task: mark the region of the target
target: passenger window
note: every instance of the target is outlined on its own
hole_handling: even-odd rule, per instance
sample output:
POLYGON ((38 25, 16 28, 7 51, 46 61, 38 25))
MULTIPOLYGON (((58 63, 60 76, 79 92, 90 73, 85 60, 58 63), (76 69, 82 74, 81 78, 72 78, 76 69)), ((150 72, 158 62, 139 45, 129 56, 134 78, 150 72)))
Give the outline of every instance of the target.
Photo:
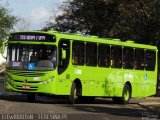
POLYGON ((84 65, 84 42, 76 41, 74 41, 72 45, 73 45, 72 48, 72 64, 77 65, 84 65))
POLYGON ((110 63, 112 68, 121 68, 122 66, 122 47, 118 46, 112 46, 111 49, 111 58, 110 63))
POLYGON ((135 55, 134 68, 137 70, 143 70, 144 68, 144 50, 142 49, 135 49, 135 55))
POLYGON ((98 47, 98 65, 101 67, 109 67, 110 65, 110 46, 108 45, 100 44, 98 47))
POLYGON ((97 64, 97 44, 95 43, 86 43, 86 65, 89 66, 96 66, 97 64))
POLYGON ((146 61, 145 65, 145 69, 149 71, 154 71, 155 69, 156 56, 156 52, 154 51, 146 50, 146 52, 145 56, 146 60, 144 61, 146 61))
POLYGON ((134 59, 134 49, 133 48, 125 47, 123 49, 123 68, 128 69, 133 69, 134 59))

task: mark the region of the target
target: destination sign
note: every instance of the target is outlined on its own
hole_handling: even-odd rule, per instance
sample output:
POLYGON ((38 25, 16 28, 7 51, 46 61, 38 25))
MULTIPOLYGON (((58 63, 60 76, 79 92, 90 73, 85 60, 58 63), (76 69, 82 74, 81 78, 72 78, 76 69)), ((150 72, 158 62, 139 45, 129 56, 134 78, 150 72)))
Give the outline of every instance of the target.
POLYGON ((55 42, 56 40, 55 36, 46 34, 38 33, 18 33, 14 34, 11 34, 9 38, 9 40, 14 41, 38 41, 41 42, 39 41, 44 42, 55 42))
POLYGON ((43 40, 46 40, 46 36, 42 36, 28 35, 19 35, 18 38, 19 36, 20 40, 41 40, 39 41, 43 40))

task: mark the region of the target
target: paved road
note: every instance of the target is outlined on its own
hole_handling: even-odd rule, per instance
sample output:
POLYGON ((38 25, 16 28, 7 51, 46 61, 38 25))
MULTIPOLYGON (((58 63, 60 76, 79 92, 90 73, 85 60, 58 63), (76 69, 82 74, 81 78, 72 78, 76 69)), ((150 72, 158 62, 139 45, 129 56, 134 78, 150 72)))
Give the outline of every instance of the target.
POLYGON ((43 120, 41 119, 52 120, 61 120, 59 119, 66 120, 117 120, 151 120, 147 118, 150 118, 156 120, 157 120, 160 115, 157 114, 152 111, 149 111, 145 109, 138 105, 138 101, 134 100, 132 100, 130 104, 126 105, 113 104, 111 99, 99 98, 93 103, 91 104, 78 104, 72 105, 65 103, 66 99, 55 98, 51 96, 36 96, 36 101, 35 103, 31 103, 27 102, 27 99, 25 95, 17 95, 6 93, 4 92, 3 88, 3 84, 4 83, 0 82, 0 120, 10 119, 10 117, 20 117, 20 115, 30 115, 30 120, 36 119, 43 120))
POLYGON ((134 102, 131 103, 127 105, 123 105, 113 104, 111 100, 112 99, 97 99, 94 103, 90 104, 78 104, 72 105, 66 104, 64 99, 59 99, 51 97, 43 96, 37 96, 36 98, 36 102, 34 103, 30 103, 26 101, 26 96, 24 95, 1 95, 0 98, 0 110, 1 116, 0 114, 0 119, 5 118, 7 118, 7 115, 18 114, 30 114, 34 116, 34 118, 42 119, 40 118, 52 119, 56 117, 58 117, 58 119, 77 120, 141 120, 145 117, 149 115, 152 117, 157 118, 158 116, 157 114, 152 112, 153 111, 148 111, 138 105, 134 102))

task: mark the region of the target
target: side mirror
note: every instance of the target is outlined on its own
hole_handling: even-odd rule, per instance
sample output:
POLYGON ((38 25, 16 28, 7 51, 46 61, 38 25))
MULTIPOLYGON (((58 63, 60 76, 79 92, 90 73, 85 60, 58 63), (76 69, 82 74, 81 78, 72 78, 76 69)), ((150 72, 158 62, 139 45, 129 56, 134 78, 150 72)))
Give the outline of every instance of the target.
POLYGON ((66 59, 66 50, 62 49, 62 59, 66 59))
POLYGON ((2 57, 6 59, 5 55, 4 57, 6 45, 8 44, 8 40, 7 40, 5 41, 4 41, 2 45, 1 50, 2 57))

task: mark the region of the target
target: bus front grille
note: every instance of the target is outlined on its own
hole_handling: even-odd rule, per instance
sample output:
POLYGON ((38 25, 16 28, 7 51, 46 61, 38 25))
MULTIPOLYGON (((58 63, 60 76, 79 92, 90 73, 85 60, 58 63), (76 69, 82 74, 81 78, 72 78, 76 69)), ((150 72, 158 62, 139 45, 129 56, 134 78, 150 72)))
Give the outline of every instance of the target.
POLYGON ((32 81, 20 80, 13 80, 14 82, 27 83, 39 83, 43 81, 32 81))
POLYGON ((38 72, 26 71, 15 71, 17 72, 13 71, 15 72, 12 71, 11 73, 17 76, 31 77, 40 77, 46 75, 43 73, 38 72))

